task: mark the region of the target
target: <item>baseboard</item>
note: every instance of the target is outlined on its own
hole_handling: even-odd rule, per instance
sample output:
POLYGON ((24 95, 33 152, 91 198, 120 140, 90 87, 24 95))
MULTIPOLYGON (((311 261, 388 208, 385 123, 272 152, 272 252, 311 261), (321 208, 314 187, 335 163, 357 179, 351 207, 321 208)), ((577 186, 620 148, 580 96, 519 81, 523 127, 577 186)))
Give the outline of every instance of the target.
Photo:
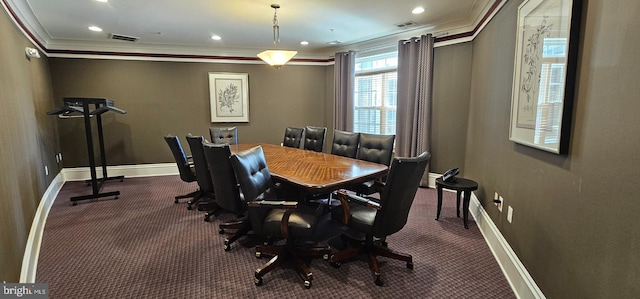
POLYGON ((434 188, 436 187, 435 182, 436 179, 442 176, 442 174, 435 173, 431 173, 431 171, 428 176, 428 187, 430 188, 434 188))
MULTIPOLYGON (((78 168, 65 168, 56 176, 42 196, 31 226, 23 258, 20 279, 20 283, 35 283, 37 265, 44 228, 51 207, 65 181, 76 181, 89 179, 91 178, 89 167, 80 167, 78 168)), ((126 165, 122 166, 111 166, 107 167, 107 174, 110 176, 141 177, 149 176, 172 175, 178 174, 177 164, 173 163, 162 163, 160 164, 126 165)), ((102 176, 102 170, 98 167, 98 177, 102 176)))
MULTIPOLYGON (((546 298, 517 256, 481 205, 473 192, 469 209, 489 247, 518 298, 546 298)), ((35 215, 25 250, 20 279, 20 283, 35 283, 37 264, 44 227, 51 206, 65 181, 74 181, 90 179, 89 167, 80 167, 78 168, 65 168, 56 176, 43 195, 35 215)), ((142 177, 149 176, 172 175, 178 174, 177 166, 173 163, 129 165, 107 167, 108 176, 142 177)), ((435 188, 435 179, 441 176, 441 174, 429 173, 429 187, 435 188)), ((102 176, 100 170, 98 176, 102 176)))
MULTIPOLYGON (((175 175, 179 174, 176 163, 159 163, 157 164, 124 165, 114 166, 107 166, 107 175, 110 176, 141 177, 171 175, 175 175)), ((91 178, 90 169, 89 167, 79 167, 75 168, 64 168, 61 172, 64 176, 64 181, 77 181, 86 180, 91 178)), ((102 177, 102 167, 96 169, 98 178, 102 177)))
POLYGON ((546 298, 508 243, 504 238, 492 220, 481 205, 477 197, 472 193, 469 210, 476 222, 489 247, 518 298, 546 298))
POLYGON ((62 174, 58 173, 44 193, 41 199, 33 220, 25 249, 25 253, 23 257, 20 279, 20 283, 35 283, 37 266, 41 243, 44 229, 48 214, 53 203, 64 183, 64 179, 62 174))

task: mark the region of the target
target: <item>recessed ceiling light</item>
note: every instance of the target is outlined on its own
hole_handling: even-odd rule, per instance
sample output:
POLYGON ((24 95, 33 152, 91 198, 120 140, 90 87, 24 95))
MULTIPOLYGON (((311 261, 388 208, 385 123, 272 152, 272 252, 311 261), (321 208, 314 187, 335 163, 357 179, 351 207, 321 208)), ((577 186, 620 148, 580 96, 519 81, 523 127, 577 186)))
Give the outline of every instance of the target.
POLYGON ((307 41, 301 41, 300 44, 303 45, 307 45, 310 43, 307 41))
POLYGON ((99 32, 103 31, 102 30, 100 27, 94 26, 89 26, 88 29, 92 31, 99 32))
POLYGON ((107 0, 96 0, 97 2, 101 2, 105 3, 109 1, 107 0))
POLYGON ((417 7, 413 9, 412 12, 414 14, 420 14, 424 12, 426 10, 422 7, 417 7))
POLYGON ((211 39, 216 40, 221 40, 221 37, 217 35, 213 35, 212 34, 211 39))

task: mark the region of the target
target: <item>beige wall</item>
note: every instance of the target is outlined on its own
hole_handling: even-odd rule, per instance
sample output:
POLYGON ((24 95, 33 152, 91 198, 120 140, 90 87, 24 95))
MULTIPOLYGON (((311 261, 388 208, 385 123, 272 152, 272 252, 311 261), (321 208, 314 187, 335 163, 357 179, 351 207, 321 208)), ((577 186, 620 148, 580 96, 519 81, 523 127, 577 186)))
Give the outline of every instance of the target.
MULTIPOLYGON (((226 126, 230 124, 210 123, 208 72, 249 73, 250 122, 232 124, 238 126, 240 142, 258 142, 281 143, 286 126, 324 126, 333 120, 327 120, 327 110, 326 66, 304 66, 288 65, 277 70, 265 65, 140 61, 73 59, 53 58, 51 62, 51 73, 56 104, 61 105, 63 97, 103 97, 113 100, 116 107, 126 110, 128 114, 105 113, 103 120, 108 165, 155 163, 174 161, 162 137, 167 134, 178 135, 183 141, 183 146, 187 146, 184 137, 187 133, 209 137, 209 126, 226 126)), ((83 119, 60 119, 59 123, 61 144, 65 167, 88 166, 83 119)))
POLYGON ((465 160, 466 176, 476 179, 481 186, 477 193, 486 210, 546 296, 550 298, 631 298, 640 295, 640 224, 638 220, 640 185, 638 181, 640 174, 640 139, 637 132, 640 128, 638 93, 640 95, 638 54, 640 47, 639 20, 640 2, 632 0, 622 1, 584 0, 583 25, 572 133, 569 154, 560 156, 513 143, 508 140, 508 134, 517 9, 520 1, 508 1, 498 14, 474 41, 473 54, 471 99, 465 160), (495 190, 503 195, 506 203, 514 208, 513 223, 506 222, 506 207, 501 214, 491 202, 495 190))
POLYGON ((465 159, 466 135, 468 122, 469 106, 469 98, 471 79, 471 71, 473 47, 471 42, 434 48, 434 78, 432 116, 433 118, 431 143, 432 141, 430 169, 431 172, 442 173, 453 167, 459 167, 463 176, 465 171, 464 165, 465 159))
MULTIPOLYGON (((517 7, 521 0, 508 2, 472 43, 437 48, 434 89, 434 172, 460 165, 465 176, 477 180, 481 186, 476 194, 491 217, 548 298, 633 298, 640 290, 636 283, 640 275, 640 226, 637 220, 640 168, 640 141, 637 137, 640 85, 636 83, 640 68, 636 58, 640 43, 640 37, 635 30, 639 25, 640 3, 632 0, 618 1, 615 6, 603 0, 584 0, 583 25, 571 143, 568 155, 560 156, 516 144, 508 140, 509 118, 517 7), (506 212, 500 213, 490 201, 496 190, 514 210, 513 224, 506 221, 506 212)), ((109 164, 132 164, 170 162, 172 157, 160 137, 168 133, 183 136, 189 132, 206 135, 209 125, 207 72, 249 72, 252 122, 240 125, 241 141, 279 142, 286 125, 332 125, 332 66, 287 66, 278 71, 259 65, 229 65, 223 64, 72 59, 49 59, 53 94, 47 76, 47 59, 27 61, 22 52, 28 43, 3 14, 0 18, 0 68, 0 98, 5 108, 0 111, 3 139, 12 141, 0 143, 0 157, 3 169, 0 179, 0 272, 3 280, 17 281, 24 246, 37 201, 53 176, 43 176, 42 165, 47 164, 57 173, 54 157, 59 139, 67 167, 87 164, 82 123, 75 120, 56 120, 43 114, 60 103, 63 96, 108 97, 129 113, 125 115, 105 114, 105 127, 109 164), (56 122, 60 124, 60 139, 55 138, 56 122)))
MULTIPOLYGON (((103 119, 107 164, 116 165, 171 162, 173 158, 161 136, 172 134, 182 138, 188 133, 209 137, 208 127, 234 125, 239 127, 240 142, 258 142, 281 143, 285 126, 326 126, 328 130, 325 150, 329 152, 333 129, 333 66, 304 66, 288 65, 278 70, 264 65, 141 61, 51 58, 51 74, 56 105, 61 106, 63 97, 103 97, 113 100, 116 106, 127 111, 125 115, 110 113, 103 114, 103 119), (218 124, 210 122, 208 72, 249 73, 250 123, 218 124)), ((436 49, 436 56, 434 91, 434 129, 437 133, 433 139, 433 170, 442 172, 451 167, 463 165, 464 161, 464 148, 467 123, 471 58, 471 43, 436 49)), ((64 167, 88 166, 88 162, 83 119, 59 119, 60 138, 64 167)))
POLYGON ((26 242, 36 209, 45 190, 59 171, 55 158, 57 144, 56 121, 45 113, 52 108, 51 84, 49 80, 48 62, 46 58, 28 60, 25 55, 24 48, 33 46, 11 22, 3 9, 0 9, 0 80, 0 133, 2 137, 0 144, 0 164, 2 168, 0 179, 0 281, 18 282, 26 242), (44 165, 49 167, 49 175, 45 176, 44 165))

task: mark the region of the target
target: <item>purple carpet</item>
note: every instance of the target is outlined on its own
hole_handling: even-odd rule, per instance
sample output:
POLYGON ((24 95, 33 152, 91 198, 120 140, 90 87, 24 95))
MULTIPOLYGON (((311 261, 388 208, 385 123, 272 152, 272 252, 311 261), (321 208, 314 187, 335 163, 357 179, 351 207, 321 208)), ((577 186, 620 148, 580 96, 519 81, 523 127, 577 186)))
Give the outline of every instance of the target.
POLYGON ((197 185, 184 183, 176 176, 126 178, 124 182, 110 181, 104 185, 103 192, 120 190, 120 199, 107 198, 83 201, 72 207, 69 197, 90 194, 92 188, 81 182, 66 182, 52 207, 46 223, 38 265, 36 282, 49 284, 51 298, 323 298, 516 298, 475 223, 470 219, 469 229, 464 229, 461 218, 456 218, 454 193, 444 192, 444 201, 440 220, 435 222, 436 206, 436 193, 434 189, 420 189, 413 204, 407 225, 399 232, 387 238, 390 248, 413 255, 414 270, 407 269, 404 262, 379 257, 384 287, 376 286, 366 260, 349 262, 336 269, 320 258, 311 263, 314 279, 311 289, 305 289, 302 280, 292 268, 277 269, 264 276, 264 284, 257 288, 253 282, 254 271, 268 260, 255 258, 255 249, 250 247, 251 238, 241 238, 228 253, 223 250, 224 237, 218 234, 219 222, 235 219, 232 215, 222 214, 208 223, 203 221, 204 212, 186 209, 186 200, 174 205, 174 196, 188 193, 196 189, 197 185))

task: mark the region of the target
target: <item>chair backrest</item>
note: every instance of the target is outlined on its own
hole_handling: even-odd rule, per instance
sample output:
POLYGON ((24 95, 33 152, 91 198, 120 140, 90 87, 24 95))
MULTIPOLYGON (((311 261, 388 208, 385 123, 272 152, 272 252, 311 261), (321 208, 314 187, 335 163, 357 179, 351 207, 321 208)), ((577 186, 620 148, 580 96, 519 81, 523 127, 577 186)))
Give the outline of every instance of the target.
POLYGON ((288 127, 285 130, 284 138, 283 142, 283 146, 298 148, 300 148, 301 143, 303 134, 304 132, 304 128, 288 127))
POLYGON ((323 152, 324 144, 327 128, 325 127, 318 127, 308 126, 305 128, 304 147, 305 150, 310 150, 318 152, 323 152))
POLYGON ((211 142, 215 144, 238 144, 238 138, 237 127, 210 127, 210 132, 211 142))
POLYGON ((178 137, 173 135, 167 135, 163 137, 170 149, 177 165, 181 180, 188 182, 192 182, 196 181, 196 177, 194 171, 189 164, 187 157, 185 154, 181 144, 178 137))
POLYGON ((212 180, 216 198, 216 203, 224 210, 232 213, 239 214, 243 213, 246 209, 246 205, 240 196, 240 192, 230 160, 231 153, 229 144, 216 144, 203 141, 204 153, 212 180))
POLYGON ((360 133, 359 148, 358 147, 357 159, 376 163, 386 165, 390 164, 393 152, 393 146, 395 139, 395 135, 383 135, 360 133))
POLYGON ((382 237, 390 235, 402 229, 407 222, 409 211, 431 155, 429 152, 424 152, 418 156, 411 158, 406 158, 398 157, 394 158, 390 167, 385 187, 380 194, 380 201, 381 209, 378 210, 372 227, 373 235, 377 237, 382 237))
MULTIPOLYGON (((243 193, 246 202, 267 199, 272 199, 274 193, 271 193, 272 181, 270 172, 267 165, 262 146, 259 146, 237 153, 231 156, 231 162, 236 178, 243 193)), ((262 235, 262 221, 269 208, 253 208, 248 210, 248 215, 255 234, 262 235)))
POLYGON ((201 190, 207 192, 213 192, 213 185, 210 174, 204 154, 204 150, 202 144, 204 140, 204 136, 197 136, 187 135, 186 138, 191 150, 195 172, 196 174, 196 179, 201 190))
POLYGON ((271 175, 267 165, 263 150, 261 146, 256 146, 256 147, 237 153, 231 156, 230 160, 238 183, 244 195, 246 201, 262 200, 264 196, 264 192, 268 191, 272 185, 271 175))
POLYGON ((356 158, 357 154, 360 137, 360 133, 342 131, 340 130, 334 130, 331 152, 331 154, 339 155, 345 157, 356 158))

